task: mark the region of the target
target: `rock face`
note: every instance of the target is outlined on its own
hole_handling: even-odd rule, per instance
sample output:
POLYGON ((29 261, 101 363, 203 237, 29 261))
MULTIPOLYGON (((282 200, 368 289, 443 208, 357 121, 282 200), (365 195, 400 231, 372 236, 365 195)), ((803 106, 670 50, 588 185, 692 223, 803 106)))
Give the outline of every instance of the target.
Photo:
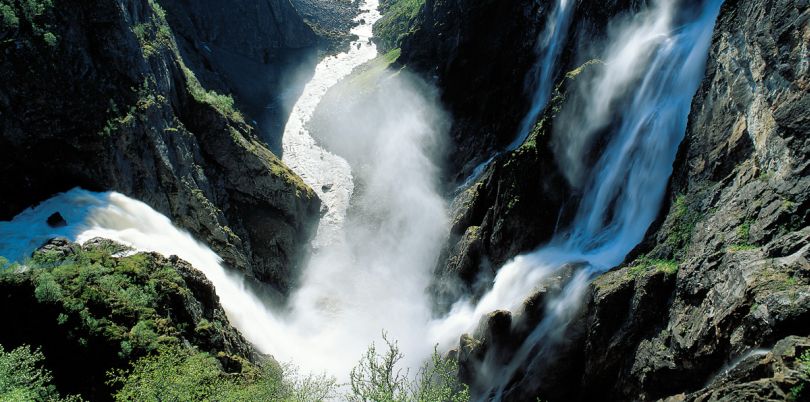
MULTIPOLYGON (((532 95, 529 88, 530 72, 537 58, 534 48, 539 34, 545 30, 547 17, 557 1, 437 0, 425 0, 418 14, 409 24, 399 27, 405 31, 399 42, 402 51, 399 62, 433 80, 441 92, 443 102, 454 119, 450 134, 454 146, 449 161, 449 170, 452 181, 459 182, 497 151, 502 150, 516 138, 519 125, 529 108, 532 95)), ((575 5, 570 28, 553 80, 558 81, 560 72, 568 71, 587 60, 575 60, 574 55, 584 44, 596 41, 606 32, 608 18, 639 7, 638 0, 612 0, 606 1, 582 0, 575 5)))
MULTIPOLYGON (((24 208, 55 193, 79 186, 94 190, 115 190, 146 202, 213 247, 230 264, 284 290, 289 284, 317 218, 319 203, 314 193, 264 146, 234 107, 232 98, 205 90, 189 67, 180 53, 191 54, 191 43, 199 44, 206 40, 222 45, 232 40, 245 49, 246 57, 259 57, 278 40, 294 41, 291 37, 308 30, 301 22, 288 21, 291 14, 277 14, 275 19, 259 23, 255 29, 220 27, 225 34, 216 36, 210 25, 221 23, 208 19, 202 9, 216 5, 199 2, 188 16, 191 26, 202 23, 210 36, 194 37, 198 32, 183 24, 183 53, 179 49, 167 19, 174 20, 157 2, 147 0, 103 1, 94 4, 66 1, 44 2, 34 11, 28 9, 34 3, 3 0, 2 5, 16 19, 5 19, 0 32, 0 76, 5 84, 0 90, 0 185, 10 190, 0 195, 0 219, 9 219, 24 208), (250 39, 267 31, 281 36, 255 44, 250 39), (275 26, 281 21, 292 26, 275 26)), ((247 12, 245 1, 232 7, 247 12)), ((172 9, 181 3, 165 2, 172 9)))
MULTIPOLYGON (((810 331, 810 229, 808 225, 810 96, 805 46, 810 36, 810 12, 805 1, 793 0, 760 0, 756 1, 725 1, 715 29, 705 78, 694 99, 686 136, 677 160, 667 202, 658 221, 623 267, 598 277, 589 287, 581 310, 566 331, 552 358, 523 361, 506 390, 505 400, 654 400, 662 397, 671 400, 806 400, 809 374, 799 356, 807 350, 807 336, 810 331)), ((505 324, 497 319, 461 341, 462 373, 475 385, 478 365, 485 359, 509 360, 543 315, 536 303, 554 294, 554 286, 546 286, 527 301, 525 309, 505 324), (490 334, 496 329, 509 335, 493 338, 490 334)))
POLYGON ((193 346, 218 358, 228 372, 239 372, 244 363, 255 362, 258 358, 251 345, 230 325, 212 285, 201 272, 174 256, 167 258, 155 253, 141 253, 130 255, 126 246, 104 239, 92 239, 80 246, 63 239, 53 239, 35 252, 30 263, 35 268, 16 272, 4 272, 0 280, 0 298, 7 307, 1 311, 0 318, 6 325, 0 335, 0 344, 11 348, 25 343, 40 346, 48 358, 47 365, 54 373, 58 388, 95 400, 110 399, 110 391, 106 373, 110 370, 127 368, 127 363, 157 349, 162 345, 193 346))

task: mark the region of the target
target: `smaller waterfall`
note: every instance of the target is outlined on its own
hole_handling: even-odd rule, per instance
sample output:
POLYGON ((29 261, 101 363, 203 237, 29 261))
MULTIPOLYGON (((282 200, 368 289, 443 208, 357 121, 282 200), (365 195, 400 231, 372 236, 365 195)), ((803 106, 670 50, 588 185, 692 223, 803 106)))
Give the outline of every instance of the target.
POLYGON ((560 55, 567 39, 574 8, 574 0, 557 0, 555 5, 548 17, 544 28, 538 36, 535 46, 536 61, 526 78, 526 88, 531 94, 531 104, 529 110, 521 122, 515 138, 505 149, 496 153, 477 166, 457 189, 458 192, 469 187, 485 172, 490 163, 503 153, 512 151, 520 147, 527 138, 533 127, 538 117, 544 110, 549 100, 560 55))
POLYGON ((544 29, 538 39, 535 50, 538 54, 538 58, 529 75, 530 83, 528 84, 532 89, 532 102, 529 110, 520 124, 517 136, 508 146, 506 150, 510 151, 516 149, 525 141, 532 129, 538 117, 546 107, 551 93, 559 58, 567 38, 574 8, 574 0, 557 0, 555 7, 549 16, 544 29))

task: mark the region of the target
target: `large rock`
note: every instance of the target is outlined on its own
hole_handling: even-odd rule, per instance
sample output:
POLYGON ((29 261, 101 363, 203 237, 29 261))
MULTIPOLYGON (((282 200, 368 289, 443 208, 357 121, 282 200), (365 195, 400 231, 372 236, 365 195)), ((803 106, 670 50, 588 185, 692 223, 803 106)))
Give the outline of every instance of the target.
MULTIPOLYGON (((23 209, 54 194, 78 186, 94 190, 115 190, 146 202, 213 247, 230 264, 284 290, 288 288, 318 217, 319 203, 314 193, 264 146, 234 107, 232 99, 204 90, 180 55, 172 30, 157 2, 142 0, 82 2, 56 1, 35 17, 25 16, 22 2, 3 0, 18 17, 16 26, 3 25, 1 47, 0 76, 5 84, 0 91, 0 186, 9 190, 0 195, 0 219, 8 219, 23 209)), ((279 17, 254 28, 219 27, 228 34, 217 39, 223 45, 231 39, 241 46, 271 27, 290 42, 303 27, 274 26, 279 23, 304 24, 279 17)), ((269 44, 264 41, 246 46, 244 53, 257 58, 269 44)), ((216 23, 199 16, 208 25, 216 23)))

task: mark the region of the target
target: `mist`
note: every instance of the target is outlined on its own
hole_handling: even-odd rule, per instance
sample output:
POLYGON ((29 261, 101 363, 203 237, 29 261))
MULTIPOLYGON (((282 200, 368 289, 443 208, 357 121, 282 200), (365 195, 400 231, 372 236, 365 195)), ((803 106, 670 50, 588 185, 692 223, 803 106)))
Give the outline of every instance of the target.
POLYGON ((432 350, 433 344, 424 331, 431 317, 430 298, 426 292, 448 225, 446 202, 440 195, 438 158, 442 155, 442 144, 447 124, 435 95, 424 83, 409 74, 397 74, 382 80, 376 90, 348 99, 342 97, 358 93, 357 88, 342 85, 337 98, 347 104, 346 113, 326 121, 327 132, 320 132, 319 136, 328 148, 350 162, 356 189, 339 237, 329 244, 315 249, 303 273, 299 287, 292 295, 281 320, 282 328, 267 336, 261 346, 281 360, 291 360, 309 370, 324 370, 340 379, 347 374, 372 341, 380 340, 383 330, 398 342, 405 355, 404 366, 418 367, 432 350))

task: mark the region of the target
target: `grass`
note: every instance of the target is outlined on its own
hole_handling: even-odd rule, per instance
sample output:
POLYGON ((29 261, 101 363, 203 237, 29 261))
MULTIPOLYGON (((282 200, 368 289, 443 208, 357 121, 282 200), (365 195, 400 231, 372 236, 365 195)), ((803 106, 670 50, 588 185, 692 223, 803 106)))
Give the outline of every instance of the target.
POLYGON ((383 16, 374 26, 374 33, 376 37, 380 39, 380 43, 383 50, 387 51, 391 49, 399 48, 404 37, 410 33, 419 12, 425 2, 424 0, 385 0, 379 5, 383 16))
POLYGON ((752 250, 759 249, 757 245, 752 243, 750 239, 750 232, 753 221, 749 220, 745 220, 737 229, 736 232, 737 242, 731 245, 728 249, 731 252, 751 251, 752 250))
POLYGON ((696 225, 702 216, 698 211, 693 202, 685 195, 681 194, 676 197, 670 210, 669 220, 670 224, 664 244, 668 246, 673 250, 673 254, 677 256, 682 256, 692 237, 696 225))
POLYGON ((629 277, 635 279, 649 272, 663 272, 669 275, 673 275, 677 273, 679 268, 679 264, 676 260, 652 259, 645 256, 639 256, 628 268, 627 272, 629 277))
POLYGON ((244 117, 239 110, 235 108, 233 98, 229 95, 223 95, 213 91, 206 90, 198 80, 193 72, 183 64, 180 64, 185 75, 187 87, 191 95, 198 101, 209 105, 225 116, 235 121, 245 123, 244 117))

